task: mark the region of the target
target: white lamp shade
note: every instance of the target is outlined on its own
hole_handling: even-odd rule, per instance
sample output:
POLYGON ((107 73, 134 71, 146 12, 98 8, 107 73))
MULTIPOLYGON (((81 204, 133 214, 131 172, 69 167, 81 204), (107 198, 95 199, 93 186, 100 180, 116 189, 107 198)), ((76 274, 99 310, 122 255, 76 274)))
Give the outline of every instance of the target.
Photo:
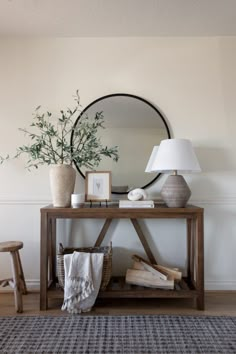
POLYGON ((159 146, 154 146, 151 154, 147 165, 145 171, 146 172, 155 172, 152 170, 152 166, 155 160, 156 156, 159 146))
POLYGON ((162 172, 166 173, 171 172, 175 170, 180 171, 187 173, 192 172, 200 172, 201 169, 194 151, 190 140, 186 139, 166 139, 161 141, 158 149, 153 157, 152 164, 151 166, 148 166, 150 171, 155 172, 162 172))

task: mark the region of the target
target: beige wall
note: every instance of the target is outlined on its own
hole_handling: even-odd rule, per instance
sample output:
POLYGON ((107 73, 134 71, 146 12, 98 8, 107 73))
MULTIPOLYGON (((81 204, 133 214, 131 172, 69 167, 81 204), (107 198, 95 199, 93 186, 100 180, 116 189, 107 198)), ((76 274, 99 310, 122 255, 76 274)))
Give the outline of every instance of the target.
MULTIPOLYGON (((72 105, 72 96, 76 89, 80 90, 81 102, 84 107, 97 97, 116 92, 124 92, 141 96, 160 108, 166 117, 173 137, 181 137, 191 139, 195 147, 203 170, 201 174, 186 177, 192 190, 192 202, 205 207, 205 268, 206 288, 211 289, 236 289, 236 261, 234 255, 236 247, 236 182, 236 138, 236 102, 235 98, 236 86, 236 38, 103 38, 8 40, 0 40, 0 154, 14 153, 16 147, 25 142, 24 137, 16 128, 29 126, 34 108, 40 104, 52 111, 72 105)), ((19 239, 24 241, 25 246, 22 252, 22 257, 28 285, 37 285, 39 281, 39 208, 50 202, 50 195, 47 166, 31 172, 24 169, 24 160, 10 161, 0 167, 0 240, 19 239)), ((185 250, 184 225, 182 221, 160 221, 149 220, 144 226, 154 253, 160 262, 184 268, 185 264, 185 250)), ((111 226, 106 242, 112 237, 114 249, 114 273, 124 273, 130 262, 129 255, 135 252, 142 254, 142 249, 129 221, 118 221, 111 226), (124 262, 119 261, 121 254, 124 262)), ((101 221, 71 222, 60 222, 60 238, 66 244, 79 242, 90 245, 96 238, 97 228, 101 226, 101 221)), ((150 197, 157 197, 165 176, 147 191, 150 197)), ((7 275, 8 258, 0 256, 0 277, 7 275)), ((78 173, 76 191, 83 191, 84 185, 78 173)))

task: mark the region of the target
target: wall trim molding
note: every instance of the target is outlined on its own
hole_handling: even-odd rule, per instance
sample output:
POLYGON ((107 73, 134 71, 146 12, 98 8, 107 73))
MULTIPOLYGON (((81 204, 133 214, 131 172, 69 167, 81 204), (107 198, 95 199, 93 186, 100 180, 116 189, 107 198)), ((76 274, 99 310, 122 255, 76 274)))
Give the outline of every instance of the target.
POLYGON ((53 202, 49 199, 19 199, 1 199, 0 197, 0 205, 42 205, 44 206, 52 203, 53 202))
MULTIPOLYGON (((35 291, 39 292, 40 288, 40 280, 36 280, 38 279, 34 280, 25 280, 26 284, 27 290, 31 291, 35 291)), ((9 286, 7 286, 3 288, 1 286, 0 293, 3 292, 1 293, 8 292, 13 292, 13 289, 9 286)))
POLYGON ((27 289, 31 290, 35 290, 39 291, 40 289, 40 280, 36 280, 38 279, 34 280, 26 280, 26 283, 27 289))
POLYGON ((222 280, 216 281, 206 280, 205 283, 205 290, 227 290, 236 290, 236 280, 226 281, 222 280))
MULTIPOLYGON (((205 290, 208 291, 236 291, 236 280, 222 281, 221 280, 217 281, 213 281, 209 280, 208 282, 206 279, 205 284, 205 290)), ((40 280, 34 279, 30 280, 26 280, 26 283, 28 290, 39 291, 40 287, 40 280)), ((10 290, 14 291, 9 287, 5 287, 7 288, 1 288, 1 290, 0 292, 9 292, 10 290)))
POLYGON ((232 197, 209 197, 194 199, 194 198, 190 200, 190 203, 196 205, 235 205, 236 203, 236 196, 234 197, 230 196, 232 197))
MULTIPOLYGON (((211 290, 219 291, 222 290, 229 291, 227 290, 232 290, 236 291, 236 280, 222 281, 221 280, 217 281, 206 280, 205 283, 205 289, 206 291, 211 290)), ((40 288, 40 280, 27 280, 26 282, 29 289, 39 290, 40 288)))
MULTIPOLYGON (((236 196, 224 197, 213 197, 211 196, 207 197, 208 196, 200 198, 199 196, 197 199, 191 199, 190 202, 192 204, 201 206, 202 205, 236 205, 236 196)), ((37 197, 28 199, 20 198, 15 199, 11 198, 1 198, 0 196, 0 205, 44 205, 42 206, 47 205, 52 203, 51 199, 46 198, 38 199, 37 197)))

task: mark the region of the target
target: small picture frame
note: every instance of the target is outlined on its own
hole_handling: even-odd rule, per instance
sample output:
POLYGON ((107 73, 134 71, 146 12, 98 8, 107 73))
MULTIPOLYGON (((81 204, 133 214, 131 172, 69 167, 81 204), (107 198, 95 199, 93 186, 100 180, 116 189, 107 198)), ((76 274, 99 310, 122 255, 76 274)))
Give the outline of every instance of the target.
POLYGON ((86 171, 85 176, 86 176, 85 197, 86 201, 109 201, 111 198, 111 171, 86 171))

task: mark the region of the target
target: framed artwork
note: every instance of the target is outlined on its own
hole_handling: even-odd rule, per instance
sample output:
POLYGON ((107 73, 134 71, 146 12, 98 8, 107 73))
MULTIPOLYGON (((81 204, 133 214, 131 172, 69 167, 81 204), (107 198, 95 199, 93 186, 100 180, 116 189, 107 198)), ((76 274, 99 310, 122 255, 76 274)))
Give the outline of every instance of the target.
POLYGON ((86 178, 85 195, 86 201, 107 201, 111 199, 111 171, 86 171, 86 178))

